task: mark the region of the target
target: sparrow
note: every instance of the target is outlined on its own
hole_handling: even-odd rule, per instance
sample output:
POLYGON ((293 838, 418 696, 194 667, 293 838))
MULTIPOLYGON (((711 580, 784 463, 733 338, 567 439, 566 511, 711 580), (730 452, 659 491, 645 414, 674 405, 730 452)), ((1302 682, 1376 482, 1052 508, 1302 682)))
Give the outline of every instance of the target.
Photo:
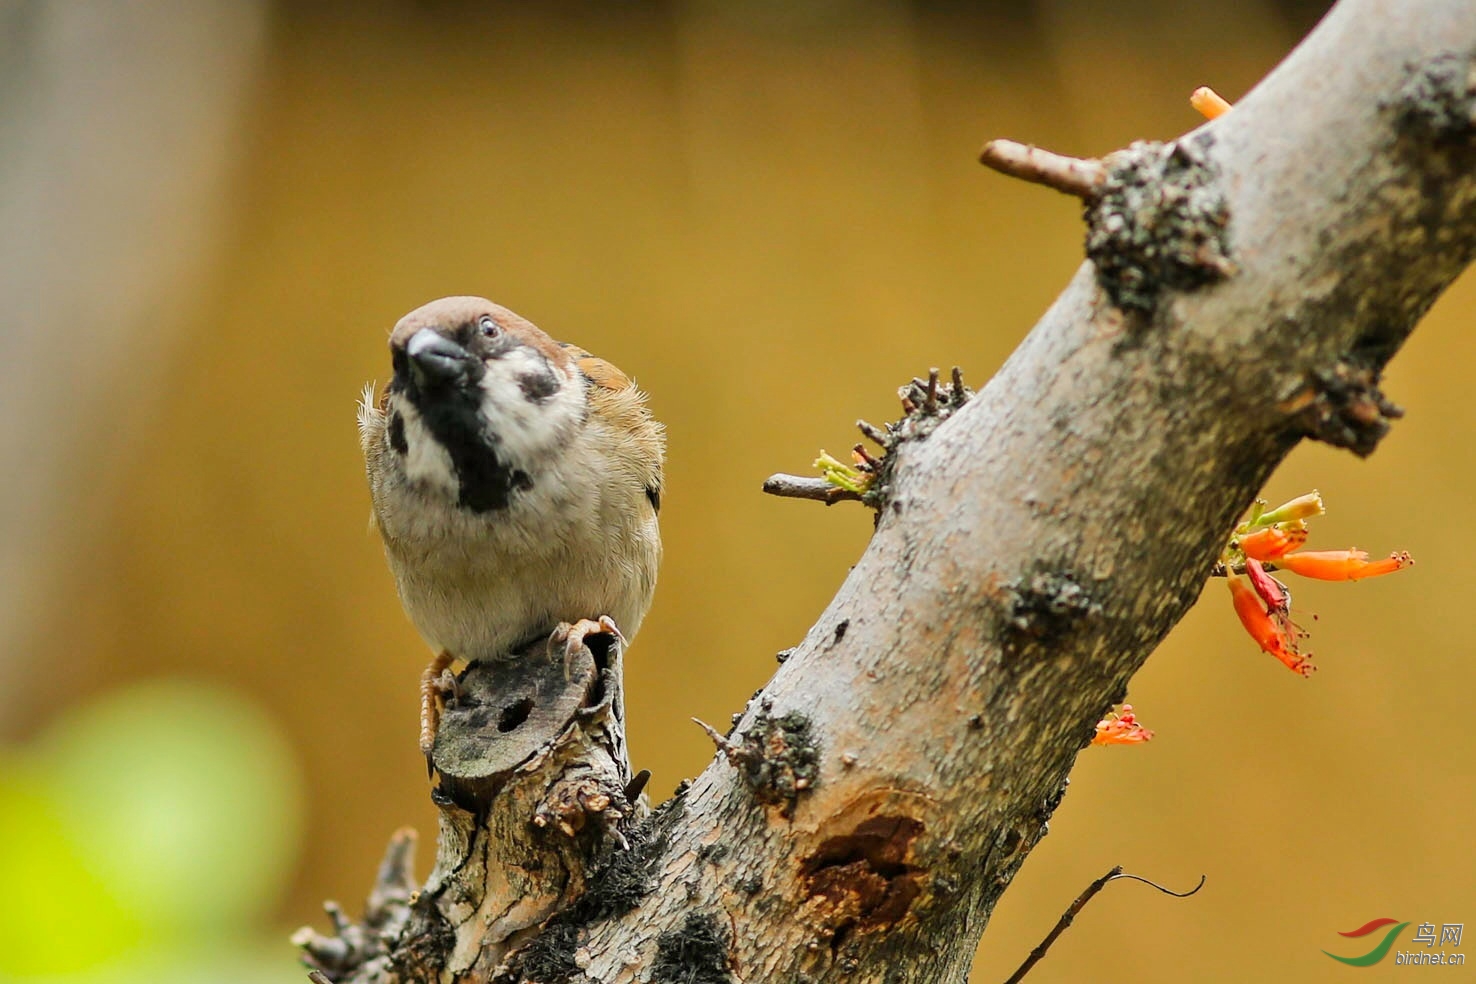
POLYGON ((389 337, 392 378, 376 400, 371 382, 359 404, 358 427, 377 529, 405 611, 435 655, 422 678, 421 748, 429 755, 435 736, 440 680, 453 664, 511 658, 536 640, 580 624, 633 637, 650 606, 661 554, 658 520, 663 484, 664 429, 649 411, 644 394, 614 365, 550 336, 516 313, 481 297, 455 296, 430 302, 401 318, 389 337))

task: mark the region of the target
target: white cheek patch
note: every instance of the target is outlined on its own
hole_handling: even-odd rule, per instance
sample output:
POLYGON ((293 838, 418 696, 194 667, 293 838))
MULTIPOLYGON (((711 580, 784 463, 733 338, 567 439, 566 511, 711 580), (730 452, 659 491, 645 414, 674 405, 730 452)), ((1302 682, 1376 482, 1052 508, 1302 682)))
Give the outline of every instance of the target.
POLYGON ((413 483, 443 490, 454 499, 459 493, 460 484, 450 455, 441 442, 435 439, 425 425, 418 412, 407 400, 394 395, 390 402, 391 414, 401 417, 407 450, 401 456, 405 476, 413 483))
POLYGON ((536 466, 538 459, 562 445, 581 417, 583 404, 579 383, 549 364, 543 356, 531 348, 519 347, 489 362, 480 384, 483 393, 480 411, 497 440, 498 453, 509 466, 526 470, 536 466), (560 387, 540 401, 529 396, 521 382, 525 377, 550 375, 558 381, 560 387))

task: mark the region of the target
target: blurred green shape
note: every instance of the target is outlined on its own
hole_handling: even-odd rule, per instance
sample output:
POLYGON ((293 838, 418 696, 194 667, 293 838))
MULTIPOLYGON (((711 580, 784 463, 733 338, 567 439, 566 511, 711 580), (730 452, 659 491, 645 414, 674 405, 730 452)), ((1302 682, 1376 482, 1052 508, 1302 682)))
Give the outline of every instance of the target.
POLYGON ((142 934, 138 922, 107 889, 63 831, 58 809, 43 778, 13 757, 0 757, 0 980, 83 971, 109 961, 136 946, 142 934))
MULTIPOLYGON (((303 984, 307 976, 291 947, 284 945, 279 933, 277 938, 218 939, 206 943, 145 948, 84 974, 48 978, 32 984, 303 984)), ((0 975, 0 982, 10 980, 0 975)))
POLYGON ((180 681, 157 681, 111 694, 63 715, 37 744, 38 761, 50 772, 62 832, 108 891, 140 921, 154 942, 241 933, 259 925, 283 889, 294 861, 300 832, 300 783, 291 752, 274 724, 250 702, 221 689, 180 681))

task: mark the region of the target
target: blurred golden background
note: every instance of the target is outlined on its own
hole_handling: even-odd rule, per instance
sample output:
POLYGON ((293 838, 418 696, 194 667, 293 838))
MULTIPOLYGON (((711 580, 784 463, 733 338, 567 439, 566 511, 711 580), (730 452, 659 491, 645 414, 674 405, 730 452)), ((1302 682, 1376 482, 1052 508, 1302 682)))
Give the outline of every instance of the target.
MULTIPOLYGON (((1193 128, 1187 93, 1206 82, 1235 99, 1276 63, 1322 12, 1318 3, 828 1, 628 4, 15 2, 0 5, 0 300, 5 304, 0 557, 0 981, 301 981, 286 935, 335 897, 356 913, 390 831, 404 823, 435 832, 416 740, 416 681, 428 655, 403 616, 373 534, 353 421, 361 384, 387 376, 386 333, 400 315, 437 295, 483 293, 623 367, 645 386, 670 435, 661 589, 629 662, 630 749, 658 798, 707 765, 713 749, 688 718, 726 721, 805 632, 867 541, 867 514, 762 497, 761 479, 853 444, 852 420, 893 416, 895 386, 927 366, 959 364, 981 385, 1062 287, 1082 256, 1077 202, 982 170, 973 159, 986 137, 1008 136, 1083 155, 1193 128)), ((1394 364, 1385 390, 1410 412, 1369 462, 1313 445, 1297 450, 1267 492, 1277 500, 1317 486, 1330 504, 1310 546, 1412 550, 1419 566, 1378 582, 1298 586, 1322 672, 1303 682, 1245 638, 1218 583, 1140 673, 1130 695, 1156 742, 1084 752, 1051 830, 995 913, 972 979, 1003 980, 1086 883, 1114 864, 1180 888, 1209 875, 1201 895, 1178 902, 1131 883, 1110 886, 1029 978, 1041 984, 1123 974, 1143 982, 1325 979, 1345 971, 1318 951, 1363 952, 1336 934, 1379 916, 1439 924, 1476 921, 1471 704, 1475 687, 1469 611, 1473 418, 1466 404, 1476 281, 1466 278, 1445 297, 1394 364)))

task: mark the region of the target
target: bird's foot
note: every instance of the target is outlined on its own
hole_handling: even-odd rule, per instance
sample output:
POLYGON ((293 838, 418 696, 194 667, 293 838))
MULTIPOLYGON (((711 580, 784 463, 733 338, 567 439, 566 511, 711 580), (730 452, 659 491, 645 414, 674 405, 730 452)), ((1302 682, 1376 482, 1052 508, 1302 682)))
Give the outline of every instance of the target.
POLYGON ((563 646, 566 657, 585 645, 585 638, 592 635, 610 635, 617 639, 623 647, 626 643, 624 636, 612 618, 607 615, 603 615, 596 619, 582 619, 574 623, 561 623, 553 632, 551 640, 554 644, 563 646))

